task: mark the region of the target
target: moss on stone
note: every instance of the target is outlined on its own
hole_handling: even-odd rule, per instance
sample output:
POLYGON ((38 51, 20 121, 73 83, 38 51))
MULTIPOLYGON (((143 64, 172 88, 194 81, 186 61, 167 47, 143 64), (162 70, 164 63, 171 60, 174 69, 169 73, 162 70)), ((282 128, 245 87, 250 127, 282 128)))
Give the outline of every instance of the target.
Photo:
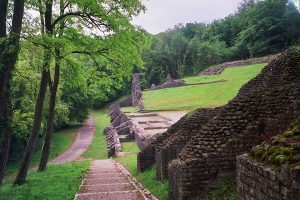
POLYGON ((275 136, 267 142, 263 142, 262 144, 255 147, 250 151, 250 156, 256 160, 272 166, 278 167, 284 164, 288 164, 293 165, 296 163, 300 163, 300 152, 298 147, 300 142, 299 138, 300 132, 300 121, 298 120, 293 124, 291 129, 287 131, 280 135, 275 136))

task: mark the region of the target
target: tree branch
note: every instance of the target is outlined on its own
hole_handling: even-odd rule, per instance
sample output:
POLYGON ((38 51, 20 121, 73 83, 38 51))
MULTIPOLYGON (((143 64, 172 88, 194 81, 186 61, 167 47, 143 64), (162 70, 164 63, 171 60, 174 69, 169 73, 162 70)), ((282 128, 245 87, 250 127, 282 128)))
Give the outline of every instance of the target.
POLYGON ((56 25, 57 24, 62 20, 69 16, 78 16, 82 17, 85 15, 81 12, 71 12, 61 15, 55 19, 53 23, 52 22, 52 27, 53 29, 56 25))

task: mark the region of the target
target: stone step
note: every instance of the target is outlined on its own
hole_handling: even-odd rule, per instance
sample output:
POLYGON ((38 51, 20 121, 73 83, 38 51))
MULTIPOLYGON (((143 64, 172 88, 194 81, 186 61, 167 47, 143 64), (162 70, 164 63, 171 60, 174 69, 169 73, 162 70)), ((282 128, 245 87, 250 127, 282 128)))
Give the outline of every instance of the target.
POLYGON ((84 193, 99 192, 105 192, 122 191, 129 191, 136 190, 136 188, 130 183, 108 183, 110 184, 105 184, 87 185, 82 185, 80 189, 80 193, 84 193))
POLYGON ((106 183, 124 183, 128 182, 128 179, 125 177, 109 178, 104 178, 100 177, 98 178, 88 179, 84 179, 83 181, 83 185, 92 185, 106 183))
POLYGON ((112 160, 99 160, 97 161, 93 161, 91 166, 85 177, 82 182, 79 192, 75 197, 74 200, 111 200, 133 200, 156 199, 149 193, 143 191, 146 189, 141 189, 141 186, 135 182, 127 170, 118 163, 112 160))
POLYGON ((74 200, 138 200, 145 199, 141 193, 139 191, 135 190, 136 191, 119 191, 103 193, 92 193, 78 194, 76 195, 74 200))

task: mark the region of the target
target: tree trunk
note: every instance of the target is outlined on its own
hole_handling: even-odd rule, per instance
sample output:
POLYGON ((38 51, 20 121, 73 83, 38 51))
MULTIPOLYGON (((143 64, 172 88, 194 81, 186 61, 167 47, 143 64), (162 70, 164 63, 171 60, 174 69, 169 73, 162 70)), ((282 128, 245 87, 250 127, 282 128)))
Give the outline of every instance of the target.
MULTIPOLYGON (((14 184, 15 185, 23 184, 25 181, 33 151, 37 141, 39 134, 42 118, 42 112, 46 93, 47 89, 48 78, 49 76, 48 74, 49 72, 47 68, 44 68, 42 72, 42 78, 41 80, 39 93, 36 104, 34 120, 33 125, 33 129, 27 144, 22 160, 21 165, 17 174, 14 184)), ((49 59, 49 53, 47 53, 44 59, 49 59)), ((50 50, 45 50, 48 51, 50 50)))
POLYGON ((46 169, 49 156, 51 139, 52 139, 53 126, 55 113, 56 95, 59 82, 60 72, 60 54, 58 49, 56 49, 56 56, 55 71, 53 85, 52 85, 50 93, 51 93, 50 97, 49 106, 49 110, 47 123, 47 127, 45 135, 44 143, 41 157, 38 169, 39 172, 45 171, 46 169))
POLYGON ((12 132, 11 125, 12 114, 11 111, 11 99, 8 91, 10 87, 6 88, 8 89, 4 94, 4 96, 1 96, 1 105, 0 103, 2 110, 1 108, 0 125, 1 123, 0 129, 0 133, 3 133, 3 140, 1 146, 1 150, 0 171, 0 185, 2 184, 2 180, 3 180, 7 163, 9 155, 10 146, 11 138, 11 130, 12 132))
MULTIPOLYGON (((48 81, 50 76, 49 73, 51 58, 51 46, 47 45, 44 49, 44 61, 41 81, 39 93, 36 104, 34 120, 32 133, 31 134, 25 150, 21 164, 21 166, 14 182, 14 185, 19 185, 24 183, 26 178, 32 154, 38 138, 42 120, 42 114, 45 97, 47 89, 48 81)), ((51 23, 52 17, 52 8, 53 0, 48 0, 50 1, 46 1, 45 18, 45 23, 46 33, 48 36, 52 36, 52 27, 51 23)))
POLYGON ((24 0, 15 0, 14 3, 13 17, 11 29, 9 36, 6 35, 7 11, 8 4, 8 0, 0 0, 0 37, 1 41, 0 46, 0 103, 0 134, 3 134, 3 140, 1 146, 0 175, 0 185, 1 185, 4 175, 9 155, 12 127, 11 129, 12 113, 12 109, 10 93, 10 83, 12 72, 15 66, 19 51, 19 43, 22 24, 23 15, 24 11, 24 0))

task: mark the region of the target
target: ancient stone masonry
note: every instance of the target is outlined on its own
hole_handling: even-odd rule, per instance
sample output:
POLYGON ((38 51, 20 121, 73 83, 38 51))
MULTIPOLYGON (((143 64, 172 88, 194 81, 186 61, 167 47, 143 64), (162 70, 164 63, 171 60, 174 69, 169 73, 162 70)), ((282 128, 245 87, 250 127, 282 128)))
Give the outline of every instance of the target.
POLYGON ((186 116, 182 117, 179 121, 174 124, 165 132, 159 137, 140 152, 138 153, 137 158, 137 168, 139 172, 143 172, 151 168, 151 167, 155 162, 155 147, 159 145, 161 142, 165 140, 173 134, 179 129, 180 129, 183 123, 187 118, 187 114, 186 116))
POLYGON ((237 157, 236 175, 237 185, 237 200, 259 199, 264 200, 296 200, 300 199, 300 164, 296 167, 281 166, 280 170, 277 170, 254 160, 247 154, 245 154, 237 157))
POLYGON ((110 126, 104 129, 104 134, 106 135, 107 147, 108 153, 108 157, 112 157, 116 156, 119 151, 121 150, 121 146, 119 138, 117 133, 115 129, 111 124, 110 126))
POLYGON ((288 51, 281 55, 267 66, 264 69, 258 76, 242 87, 237 97, 221 108, 217 115, 210 120, 206 125, 200 127, 178 156, 178 159, 174 160, 170 163, 168 168, 169 182, 169 199, 188 199, 192 196, 198 195, 202 195, 224 176, 235 174, 236 160, 237 156, 249 151, 252 147, 273 136, 281 133, 288 128, 295 119, 299 118, 300 108, 300 53, 293 51, 288 51))
POLYGON ((139 74, 137 73, 136 72, 133 76, 132 83, 132 106, 139 106, 141 102, 140 102, 142 95, 141 87, 140 82, 139 74))
POLYGON ((237 167, 236 171, 237 175, 236 179, 237 181, 237 196, 239 200, 256 199, 293 200, 300 199, 300 118, 292 124, 290 129, 282 134, 276 136, 251 149, 250 154, 245 154, 237 157, 237 167))
POLYGON ((172 160, 177 158, 178 153, 180 153, 187 143, 195 133, 198 130, 214 117, 220 109, 216 108, 217 109, 198 109, 192 113, 186 116, 186 118, 179 129, 168 137, 155 146, 155 157, 157 177, 158 180, 162 180, 167 177, 168 173, 167 168, 168 170, 168 163, 172 160))
POLYGON ((216 114, 219 109, 199 109, 191 113, 186 115, 173 125, 156 140, 146 147, 143 151, 139 152, 137 160, 138 171, 142 172, 150 168, 154 164, 156 159, 157 175, 157 179, 161 180, 167 176, 167 165, 170 160, 175 159, 177 155, 182 149, 189 140, 193 134, 195 130, 199 129, 203 125, 209 121, 216 114))
POLYGON ((210 68, 200 73, 202 74, 199 75, 216 75, 221 74, 224 70, 224 69, 232 67, 238 67, 250 65, 254 64, 269 63, 279 55, 277 53, 276 55, 272 55, 258 58, 255 58, 244 60, 230 62, 226 62, 217 66, 213 68, 210 68))
POLYGON ((160 85, 156 86, 153 84, 151 85, 151 89, 155 90, 160 89, 175 87, 177 87, 184 86, 185 84, 184 82, 180 80, 176 80, 172 79, 173 78, 169 75, 171 74, 168 74, 166 82, 160 85))
POLYGON ((116 156, 121 149, 121 144, 120 142, 132 140, 134 139, 134 134, 132 130, 132 124, 130 120, 120 109, 120 104, 118 103, 114 103, 116 104, 111 105, 109 109, 109 113, 111 120, 110 126, 106 128, 105 128, 104 132, 106 136, 108 151, 108 157, 112 157, 116 156), (119 135, 125 135, 127 136, 123 138, 119 138, 119 135))

